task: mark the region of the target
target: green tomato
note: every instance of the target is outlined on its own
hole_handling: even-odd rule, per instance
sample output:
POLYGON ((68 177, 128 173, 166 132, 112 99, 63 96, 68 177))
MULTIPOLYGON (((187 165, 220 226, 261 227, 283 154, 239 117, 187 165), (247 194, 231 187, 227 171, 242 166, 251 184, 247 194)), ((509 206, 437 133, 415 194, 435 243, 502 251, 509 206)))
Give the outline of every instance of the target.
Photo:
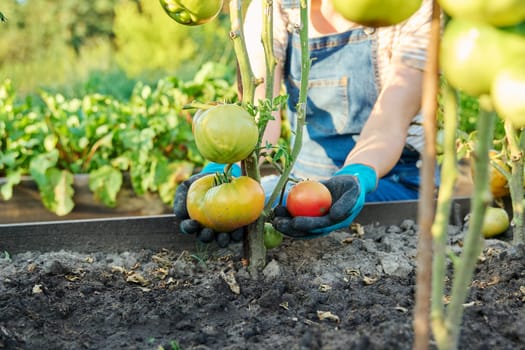
POLYGON ((335 10, 348 20, 365 26, 374 27, 391 26, 402 22, 407 19, 419 9, 423 0, 331 0, 335 10))
POLYGON ((497 207, 487 207, 482 226, 482 233, 485 238, 490 238, 501 234, 505 232, 509 228, 510 222, 509 216, 505 209, 497 207))
POLYGON ((271 223, 265 223, 264 228, 264 244, 267 250, 268 249, 272 249, 277 247, 282 243, 283 237, 283 236, 280 232, 275 229, 271 223))
POLYGON ((502 30, 481 22, 457 19, 451 19, 446 27, 441 41, 440 60, 443 74, 452 86, 472 96, 478 96, 490 93, 493 80, 502 67, 525 54, 525 37, 511 32, 502 30))
POLYGON ((508 26, 513 25, 525 20, 525 1, 521 0, 438 0, 438 2, 445 12, 452 17, 464 19, 481 21, 496 26, 508 26))
POLYGON ((525 60, 519 60, 513 64, 501 69, 496 76, 493 82, 491 95, 494 107, 499 116, 505 120, 508 120, 516 129, 525 128, 525 60))
POLYGON ((217 185, 215 175, 211 174, 203 177, 193 182, 188 191, 187 198, 187 208, 190 218, 197 221, 204 226, 212 229, 218 232, 231 232, 241 227, 249 224, 255 221, 260 215, 264 206, 265 196, 264 191, 259 182, 247 176, 243 176, 231 179, 231 181, 217 185))
POLYGON ((210 161, 223 164, 231 164, 245 159, 253 152, 258 141, 259 134, 257 125, 253 116, 248 113, 244 108, 234 104, 224 104, 215 106, 200 113, 197 113, 193 120, 193 132, 195 139, 196 145, 202 156, 210 161))
POLYGON ((168 15, 177 22, 184 25, 194 26, 204 24, 214 19, 220 12, 223 6, 223 0, 160 0, 160 4, 168 15))

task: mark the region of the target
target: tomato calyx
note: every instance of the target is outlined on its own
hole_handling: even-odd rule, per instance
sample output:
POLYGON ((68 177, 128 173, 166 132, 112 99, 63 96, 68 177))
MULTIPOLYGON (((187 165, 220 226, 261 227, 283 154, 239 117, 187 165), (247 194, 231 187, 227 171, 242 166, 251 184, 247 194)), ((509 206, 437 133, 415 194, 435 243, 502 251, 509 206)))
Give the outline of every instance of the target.
POLYGON ((222 172, 216 172, 213 184, 213 186, 218 186, 222 184, 229 183, 231 183, 233 178, 232 171, 232 164, 227 164, 222 172))

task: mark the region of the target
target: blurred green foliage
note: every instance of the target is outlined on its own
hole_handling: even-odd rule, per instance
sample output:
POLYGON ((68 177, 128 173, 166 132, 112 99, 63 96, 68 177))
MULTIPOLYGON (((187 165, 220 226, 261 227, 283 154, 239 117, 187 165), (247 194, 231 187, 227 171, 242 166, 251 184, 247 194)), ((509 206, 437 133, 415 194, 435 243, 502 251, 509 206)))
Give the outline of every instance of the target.
MULTIPOLYGON (((476 137, 477 123, 477 119, 480 114, 480 108, 479 99, 458 90, 456 91, 457 101, 458 129, 456 134, 458 154, 458 158, 468 157, 473 145, 473 141, 476 137)), ((493 149, 500 149, 502 145, 502 141, 506 136, 502 118, 497 118, 495 123, 493 149)), ((437 136, 438 150, 438 161, 441 161, 441 155, 443 138, 442 127, 443 119, 442 112, 444 107, 440 94, 438 98, 439 107, 438 112, 438 132, 437 136)), ((443 79, 440 84, 446 84, 443 79)))
POLYGON ((19 96, 36 93, 43 88, 49 91, 60 92, 69 97, 100 91, 116 95, 120 98, 129 98, 134 85, 140 80, 151 84, 167 75, 188 79, 198 71, 205 62, 213 61, 230 66, 229 78, 233 80, 234 72, 234 55, 228 34, 229 29, 228 16, 224 13, 216 20, 199 27, 185 27, 170 19, 162 10, 158 1, 136 0, 97 0, 89 1, 67 0, 3 0, 2 11, 9 20, 0 27, 0 81, 9 78, 16 87, 19 96))

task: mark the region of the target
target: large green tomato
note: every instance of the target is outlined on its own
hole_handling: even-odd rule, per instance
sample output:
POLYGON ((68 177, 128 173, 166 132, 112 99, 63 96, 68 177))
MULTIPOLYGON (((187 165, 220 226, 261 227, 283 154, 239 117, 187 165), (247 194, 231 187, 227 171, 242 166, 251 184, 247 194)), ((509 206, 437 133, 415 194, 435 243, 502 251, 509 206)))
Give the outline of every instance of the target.
POLYGON ((230 164, 243 160, 249 156, 254 149, 258 141, 259 134, 257 125, 253 116, 248 113, 244 108, 234 104, 224 104, 215 106, 200 113, 197 113, 193 120, 193 131, 197 148, 203 157, 213 162, 224 164, 230 164))
POLYGON ((161 5, 167 14, 178 23, 191 26, 204 24, 214 19, 220 12, 223 6, 223 0, 160 0, 161 5))
POLYGON ((483 21, 492 25, 499 26, 508 26, 513 25, 525 20, 525 1, 521 0, 438 0, 438 2, 446 13, 455 18, 483 21))
POLYGON ((525 128, 525 60, 517 60, 517 61, 511 65, 503 68, 496 76, 493 82, 491 95, 495 109, 500 117, 508 121, 516 128, 525 128))
POLYGON ((259 182, 247 176, 243 176, 231 179, 231 182, 224 183, 217 185, 215 175, 211 174, 202 177, 193 183, 188 190, 187 199, 187 208, 189 216, 203 225, 218 232, 231 232, 241 227, 249 224, 255 221, 260 215, 264 207, 265 197, 264 191, 259 182))
POLYGON ((440 60, 443 73, 452 86, 473 96, 477 96, 490 93, 493 80, 500 69, 517 58, 525 54, 525 37, 511 32, 502 30, 482 22, 456 19, 451 19, 446 27, 441 41, 440 60))
POLYGON ((332 0, 334 9, 349 21, 371 27, 391 26, 402 22, 407 19, 419 9, 423 0, 332 0))

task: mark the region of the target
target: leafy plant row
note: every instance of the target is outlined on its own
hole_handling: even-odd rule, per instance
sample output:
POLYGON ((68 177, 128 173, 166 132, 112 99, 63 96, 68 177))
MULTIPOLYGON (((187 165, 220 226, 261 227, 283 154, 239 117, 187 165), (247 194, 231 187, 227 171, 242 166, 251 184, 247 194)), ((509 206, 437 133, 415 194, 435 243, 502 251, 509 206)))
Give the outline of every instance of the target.
POLYGON ((191 81, 184 81, 173 76, 159 80, 155 86, 136 83, 129 101, 121 101, 111 96, 96 93, 69 99, 60 94, 38 93, 43 103, 29 99, 18 103, 15 88, 8 79, 0 83, 0 194, 5 201, 12 198, 14 189, 26 176, 36 181, 44 206, 58 215, 66 215, 74 209, 74 174, 89 174, 89 186, 96 199, 110 207, 116 206, 118 194, 128 176, 135 194, 141 195, 147 192, 158 193, 163 202, 170 204, 178 183, 204 162, 195 145, 192 133, 192 114, 183 107, 193 101, 236 101, 236 90, 232 83, 223 77, 224 67, 214 63, 206 63, 191 81))

